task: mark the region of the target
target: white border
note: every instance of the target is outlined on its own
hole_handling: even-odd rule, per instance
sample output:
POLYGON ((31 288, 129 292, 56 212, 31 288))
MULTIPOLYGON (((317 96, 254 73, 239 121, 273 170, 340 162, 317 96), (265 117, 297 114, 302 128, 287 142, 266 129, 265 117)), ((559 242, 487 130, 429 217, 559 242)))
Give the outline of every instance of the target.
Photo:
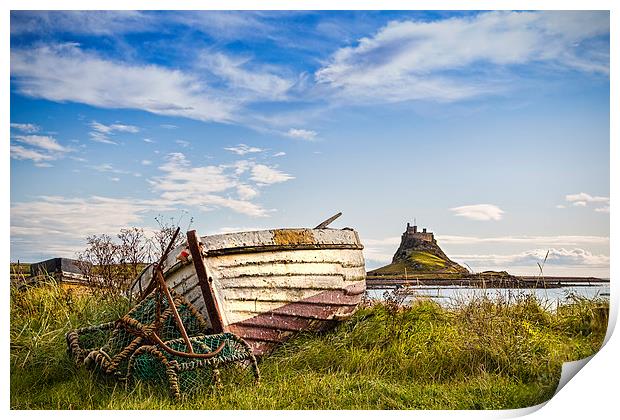
MULTIPOLYGON (((1 153, 5 164, 0 165, 2 196, 8 198, 2 207, 4 217, 2 251, 9 261, 10 173, 8 140, 9 136, 9 101, 10 81, 9 74, 10 38, 9 34, 10 10, 88 10, 105 9, 128 10, 136 9, 143 10, 173 9, 198 10, 202 9, 223 10, 404 10, 466 10, 470 9, 485 10, 611 10, 611 98, 617 98, 611 104, 611 187, 610 195, 612 204, 619 191, 618 156, 618 105, 617 100, 620 96, 616 79, 618 64, 615 48, 618 43, 618 2, 598 0, 582 1, 468 1, 442 0, 413 2, 389 0, 380 2, 367 0, 312 1, 308 0, 267 0, 259 1, 230 0, 223 2, 188 0, 175 2, 166 0, 123 0, 94 1, 58 0, 53 2, 38 0, 5 0, 2 4, 2 13, 0 20, 3 58, 0 73, 4 95, 0 111, 0 124, 5 135, 1 153)), ((606 346, 558 394, 547 403, 537 407, 518 410, 498 411, 468 411, 446 412, 410 411, 406 412, 390 411, 339 411, 315 413, 311 412, 186 412, 183 416, 223 416, 235 418, 267 418, 275 415, 289 417, 308 416, 346 417, 373 416, 400 417, 404 415, 420 418, 443 418, 447 415, 463 418, 499 418, 520 416, 532 412, 531 418, 608 418, 618 405, 619 363, 616 356, 619 352, 618 338, 611 335, 618 315, 618 295, 616 287, 612 285, 610 326, 606 346)), ((2 292, 3 322, 6 340, 2 350, 2 366, 4 374, 4 385, 2 395, 3 406, 9 409, 9 281, 4 281, 2 292)), ((83 412, 62 412, 46 411, 30 412, 10 411, 13 416, 38 416, 60 415, 70 417, 86 415, 95 418, 124 413, 99 411, 83 412)), ((619 224, 612 210, 610 232, 611 278, 616 279, 618 274, 618 266, 615 256, 620 255, 617 238, 619 224)), ((150 412, 132 412, 131 415, 146 415, 150 417, 169 418, 174 413, 150 412)))

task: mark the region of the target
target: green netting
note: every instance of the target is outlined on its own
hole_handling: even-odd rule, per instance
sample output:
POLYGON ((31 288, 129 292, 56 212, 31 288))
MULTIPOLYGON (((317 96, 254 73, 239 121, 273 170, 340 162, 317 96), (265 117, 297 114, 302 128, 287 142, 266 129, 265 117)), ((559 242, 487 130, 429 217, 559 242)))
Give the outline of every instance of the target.
MULTIPOLYGON (((253 378, 258 379, 258 372, 255 360, 248 345, 238 337, 230 333, 195 336, 190 338, 194 352, 203 354, 213 352, 223 344, 223 348, 213 357, 207 359, 189 358, 170 353, 158 345, 145 345, 136 350, 130 359, 128 369, 128 382, 138 380, 152 382, 163 382, 168 381, 172 395, 178 397, 194 393, 206 386, 220 383, 220 376, 225 376, 227 380, 233 380, 237 383, 253 378)), ((183 339, 176 339, 164 343, 175 351, 188 352, 188 347, 183 339)))
POLYGON ((258 370, 255 359, 248 345, 243 340, 231 333, 207 335, 207 323, 198 311, 183 297, 171 291, 174 304, 192 344, 194 353, 201 354, 211 353, 223 346, 218 353, 208 358, 187 357, 170 353, 151 338, 153 332, 173 351, 189 353, 187 346, 175 321, 172 309, 156 289, 118 321, 80 329, 66 333, 69 353, 78 366, 82 364, 89 368, 131 383, 136 380, 154 383, 161 383, 168 381, 172 396, 179 397, 183 394, 190 394, 206 385, 218 384, 221 370, 225 370, 228 377, 243 380, 251 372, 253 377, 258 381, 258 370))

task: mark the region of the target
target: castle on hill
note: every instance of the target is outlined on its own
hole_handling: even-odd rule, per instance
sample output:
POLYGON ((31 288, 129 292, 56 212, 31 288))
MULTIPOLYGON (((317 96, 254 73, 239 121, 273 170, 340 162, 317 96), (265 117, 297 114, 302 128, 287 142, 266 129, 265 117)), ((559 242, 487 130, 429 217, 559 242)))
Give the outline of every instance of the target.
POLYGON ((434 235, 432 232, 427 232, 427 228, 423 228, 423 229, 420 233, 416 224, 412 226, 408 222, 406 228, 406 229, 401 238, 403 243, 408 239, 416 239, 428 242, 435 242, 434 235))

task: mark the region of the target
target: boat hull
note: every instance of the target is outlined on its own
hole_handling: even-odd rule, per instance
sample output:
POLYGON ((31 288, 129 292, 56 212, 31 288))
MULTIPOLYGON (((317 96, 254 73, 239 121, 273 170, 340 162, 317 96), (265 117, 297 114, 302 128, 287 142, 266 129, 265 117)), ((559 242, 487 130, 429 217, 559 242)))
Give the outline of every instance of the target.
MULTIPOLYGON (((318 331, 352 315, 360 302, 366 288, 364 260, 360 241, 356 232, 351 230, 319 229, 278 229, 278 230, 207 236, 200 238, 204 245, 202 254, 225 329, 242 337, 252 348, 255 355, 262 355, 301 331, 318 331)), ((194 304, 210 323, 205 302, 193 263, 184 264, 175 260, 177 254, 184 250, 183 245, 172 252, 164 267, 164 274, 167 284, 194 304)), ((148 270, 143 275, 145 282, 149 277, 148 270)))

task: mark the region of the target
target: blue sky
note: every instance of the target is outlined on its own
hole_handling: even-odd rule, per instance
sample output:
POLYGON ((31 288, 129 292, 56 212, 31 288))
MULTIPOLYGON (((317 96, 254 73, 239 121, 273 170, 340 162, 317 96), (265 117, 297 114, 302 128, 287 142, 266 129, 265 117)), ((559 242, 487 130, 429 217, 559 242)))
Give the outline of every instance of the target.
POLYGON ((354 226, 363 238, 368 269, 388 263, 408 220, 431 229, 449 256, 476 269, 504 269, 519 274, 537 274, 537 263, 550 251, 545 273, 609 276, 609 12, 572 12, 290 12, 11 12, 11 260, 31 261, 54 256, 74 256, 90 233, 114 233, 124 226, 155 227, 155 215, 191 218, 201 234, 260 228, 312 226, 340 210, 345 214, 333 226, 354 226))

